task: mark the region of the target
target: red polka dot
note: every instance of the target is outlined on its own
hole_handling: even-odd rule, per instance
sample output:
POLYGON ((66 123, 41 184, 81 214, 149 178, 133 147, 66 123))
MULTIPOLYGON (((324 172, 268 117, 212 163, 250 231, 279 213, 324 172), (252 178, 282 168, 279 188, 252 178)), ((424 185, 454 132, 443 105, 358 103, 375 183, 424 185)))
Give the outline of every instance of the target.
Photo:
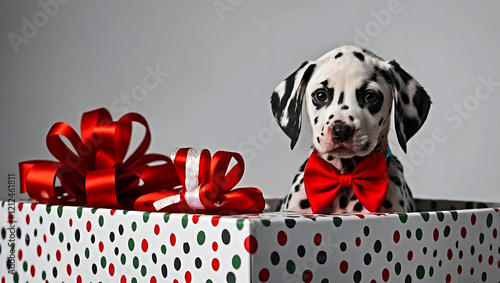
POLYGON ((254 236, 250 235, 244 241, 244 246, 248 253, 253 254, 257 251, 258 247, 258 243, 256 238, 254 236))
POLYGON ((358 236, 355 240, 355 244, 358 248, 361 244, 361 238, 359 237, 358 236))
POLYGON ((193 215, 192 220, 193 223, 196 224, 198 223, 200 216, 201 215, 193 215))
POLYGON ((110 263, 109 266, 109 272, 110 276, 114 276, 115 270, 114 264, 112 263, 110 263))
POLYGON ((322 240, 322 235, 319 233, 317 233, 314 237, 314 242, 316 246, 319 246, 321 244, 322 240))
POLYGON ((383 282, 387 282, 389 279, 390 274, 388 269, 384 269, 382 272, 382 279, 385 281, 383 282))
POLYGON ((311 270, 307 269, 309 270, 305 270, 303 274, 303 278, 302 278, 305 283, 309 283, 311 282, 313 278, 313 274, 311 270))
POLYGON ((211 222, 214 227, 216 227, 219 223, 219 219, 220 221, 221 216, 214 216, 213 218, 212 216, 211 222))
POLYGON ((498 235, 497 229, 495 227, 493 230, 493 238, 496 239, 498 235))
POLYGON ((120 279, 120 283, 126 283, 127 281, 126 276, 124 275, 122 275, 120 279))
POLYGON ((26 219, 26 224, 29 225, 30 223, 30 217, 28 213, 26 216, 26 217, 25 221, 26 219))
POLYGON ((102 253, 104 249, 104 245, 102 241, 100 241, 98 245, 99 251, 102 253))
POLYGON ((185 274, 185 279, 186 283, 190 283, 192 279, 192 276, 190 272, 188 270, 185 274))
POLYGON ((374 279, 373 279, 369 282, 372 283, 376 283, 378 282, 374 279))
POLYGON ((18 253, 18 257, 19 261, 21 261, 23 257, 23 253, 21 249, 19 249, 18 253))
POLYGON ((87 221, 86 225, 86 229, 89 233, 90 231, 92 226, 90 221, 87 221))
POLYGON ((348 262, 346 261, 342 261, 340 264, 340 270, 343 274, 347 273, 348 269, 348 262))
POLYGON ((285 232, 283 231, 279 231, 277 236, 277 240, 279 244, 279 245, 284 246, 287 242, 287 236, 285 232))
POLYGON ((453 257, 453 253, 451 249, 448 249, 447 254, 448 261, 449 259, 450 261, 453 257))
POLYGON ((458 265, 457 269, 457 273, 460 275, 462 272, 462 266, 460 265, 458 265))
POLYGON ((69 264, 67 264, 66 269, 68 275, 71 276, 72 270, 71 265, 69 264))
POLYGON ((269 270, 266 268, 262 268, 264 269, 260 270, 258 277, 261 282, 267 282, 269 280, 270 274, 269 270))
POLYGON ((400 235, 399 231, 396 230, 393 235, 393 241, 396 243, 398 243, 400 239, 400 235))
POLYGON ((410 250, 407 255, 407 258, 410 262, 413 258, 413 252, 410 250))
POLYGON ((155 276, 152 276, 150 280, 150 283, 157 283, 157 280, 155 276))
POLYGON ((143 252, 147 252, 148 248, 148 243, 146 239, 143 239, 141 245, 142 250, 143 252))
POLYGON ((494 259, 494 258, 491 254, 488 260, 489 265, 493 265, 494 259))
POLYGON ((47 238, 45 234, 44 233, 43 238, 44 243, 48 242, 47 241, 47 238))
POLYGON ((22 202, 18 203, 18 210, 21 211, 22 211, 24 203, 20 203, 22 202))
POLYGON ((218 246, 217 242, 213 242, 212 245, 212 247, 213 251, 217 251, 218 250, 218 246))
POLYGON ((174 279, 173 283, 178 283, 180 282, 176 279, 174 279))
POLYGON ((470 270, 470 275, 473 275, 474 273, 474 269, 472 266, 470 270))
POLYGON ((448 273, 445 279, 446 283, 450 283, 451 281, 451 275, 449 274, 448 273))
POLYGON ((436 228, 435 227, 433 234, 434 241, 437 241, 439 237, 439 230, 436 228))
POLYGON ((157 235, 160 233, 160 228, 158 224, 156 224, 154 228, 154 232, 156 236, 157 235))
POLYGON ((474 225, 475 225, 476 221, 476 217, 475 214, 472 214, 471 217, 471 224, 474 225))
POLYGON ((42 251, 42 249, 40 245, 38 245, 36 251, 37 249, 37 254, 40 258, 42 251))
POLYGON ((170 242, 171 246, 174 246, 176 242, 176 238, 175 234, 171 233, 170 238, 170 242))
POLYGON ((31 206, 30 205, 32 211, 34 211, 36 207, 37 204, 36 203, 32 203, 31 206))
POLYGON ((61 253, 58 249, 56 252, 56 260, 59 261, 61 260, 61 253))
POLYGON ((73 221, 71 217, 69 220, 69 226, 72 227, 73 225, 73 221))
POLYGON ((365 215, 363 214, 354 214, 361 219, 364 219, 365 217, 365 215))
POLYGON ((462 238, 464 238, 465 239, 467 234, 467 230, 464 226, 463 228, 462 226, 461 233, 462 238))
POLYGON ((116 210, 117 209, 112 209, 111 208, 110 213, 111 216, 115 214, 116 210))
MULTIPOLYGON (((82 283, 82 280, 81 275, 78 275, 77 278, 77 283, 82 283)), ((126 279, 125 281, 120 282, 122 283, 126 283, 126 279)), ((122 277, 124 277, 123 275, 122 277)))
POLYGON ((481 263, 482 263, 482 258, 483 260, 481 253, 478 257, 478 262, 481 263))
POLYGON ((218 271, 220 266, 219 260, 216 258, 214 258, 211 263, 212 267, 212 268, 214 271, 218 271))
POLYGON ((31 265, 30 270, 31 276, 34 277, 35 275, 35 266, 33 265, 31 265))

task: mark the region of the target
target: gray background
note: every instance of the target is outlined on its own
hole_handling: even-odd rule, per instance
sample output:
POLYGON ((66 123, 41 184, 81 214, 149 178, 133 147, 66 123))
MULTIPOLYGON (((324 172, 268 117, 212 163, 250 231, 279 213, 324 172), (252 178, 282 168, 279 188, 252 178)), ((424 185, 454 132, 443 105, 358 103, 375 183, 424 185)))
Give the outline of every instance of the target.
POLYGON ((276 128, 269 106, 269 98, 276 85, 306 60, 313 60, 339 45, 356 44, 366 47, 387 60, 395 59, 426 88, 434 103, 428 121, 410 142, 407 156, 402 154, 393 133, 391 140, 392 149, 405 165, 408 181, 416 197, 425 198, 491 201, 500 201, 498 162, 500 156, 499 137, 500 74, 498 1, 261 1, 227 0, 203 1, 50 1, 0 1, 0 109, 1 149, 0 172, 5 180, 0 198, 7 198, 7 173, 17 173, 17 162, 32 159, 54 159, 45 147, 45 135, 54 122, 65 121, 79 131, 81 113, 106 106, 116 120, 126 112, 135 111, 145 116, 152 130, 153 139, 149 152, 168 154, 177 147, 194 146, 217 150, 239 151, 245 157, 247 166, 244 177, 238 186, 258 186, 268 198, 285 196, 295 172, 306 157, 310 143, 302 137, 296 150, 290 152, 288 139, 276 128), (141 95, 137 94, 149 69, 158 69, 164 73, 154 88, 141 95))

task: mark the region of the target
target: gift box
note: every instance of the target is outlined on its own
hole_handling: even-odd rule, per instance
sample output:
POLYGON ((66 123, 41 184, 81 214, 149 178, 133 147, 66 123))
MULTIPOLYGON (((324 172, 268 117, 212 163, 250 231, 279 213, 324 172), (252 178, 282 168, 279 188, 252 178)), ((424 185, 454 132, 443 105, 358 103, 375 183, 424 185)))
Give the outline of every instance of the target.
MULTIPOLYGON (((500 275, 500 242, 497 235, 500 225, 499 204, 419 200, 416 205, 420 212, 409 213, 337 215, 301 214, 268 211, 260 214, 232 215, 218 215, 148 212, 114 209, 38 204, 26 202, 15 203, 2 201, 0 207, 1 224, 0 255, 4 262, 0 265, 0 282, 235 282, 498 282, 500 275)), ((269 200, 269 206, 276 206, 276 202, 269 200)))

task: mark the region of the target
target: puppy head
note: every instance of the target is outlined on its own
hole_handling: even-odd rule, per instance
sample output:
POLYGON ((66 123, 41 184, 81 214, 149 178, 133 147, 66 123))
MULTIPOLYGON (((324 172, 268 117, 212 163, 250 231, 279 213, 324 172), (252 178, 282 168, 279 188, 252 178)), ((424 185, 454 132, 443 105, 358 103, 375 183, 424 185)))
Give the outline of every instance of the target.
POLYGON ((354 46, 343 46, 327 53, 315 61, 305 62, 293 73, 278 85, 271 97, 271 102, 273 113, 281 128, 291 138, 291 148, 295 146, 300 132, 302 103, 305 99, 306 109, 312 126, 314 146, 320 154, 343 158, 350 158, 354 156, 366 156, 381 142, 387 139, 390 123, 390 114, 393 101, 395 106, 394 116, 398 140, 405 153, 407 141, 418 131, 426 119, 431 104, 430 99, 423 87, 394 61, 386 62, 371 52, 354 46))

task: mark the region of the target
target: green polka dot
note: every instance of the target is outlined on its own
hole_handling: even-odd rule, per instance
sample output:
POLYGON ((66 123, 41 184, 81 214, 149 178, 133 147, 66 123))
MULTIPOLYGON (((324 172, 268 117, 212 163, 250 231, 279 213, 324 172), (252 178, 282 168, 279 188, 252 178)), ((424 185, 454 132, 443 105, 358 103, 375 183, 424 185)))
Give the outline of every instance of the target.
POLYGON ((133 239, 131 237, 128 242, 128 246, 130 251, 133 251, 135 247, 135 243, 133 239))
POLYGON ((431 266, 429 269, 429 276, 432 277, 434 273, 434 268, 431 266))
POLYGON ((147 269, 145 265, 142 265, 141 270, 141 274, 143 277, 146 276, 147 272, 147 269))
POLYGON ((100 214, 98 221, 99 226, 102 227, 103 227, 104 223, 104 217, 101 215, 100 214))
POLYGON ((50 214, 51 210, 52 205, 51 207, 51 205, 46 205, 46 210, 47 214, 50 214))
POLYGON ((288 260, 287 264, 286 265, 286 269, 289 274, 293 274, 295 272, 296 268, 295 264, 292 260, 288 260))
POLYGON ((107 263, 106 259, 103 255, 101 258, 101 262, 100 260, 101 264, 101 267, 104 269, 106 267, 106 263, 107 263))
POLYGON ((23 264, 23 270, 26 272, 28 268, 28 265, 26 261, 24 261, 23 264))
POLYGON ((20 282, 19 281, 19 276, 17 272, 14 272, 14 277, 13 275, 14 281, 16 283, 20 282))
POLYGON ((395 271, 396 275, 400 275, 401 273, 401 265, 398 261, 395 265, 395 271))
POLYGON ((342 224, 342 218, 338 217, 334 217, 333 220, 333 224, 334 222, 335 227, 340 227, 342 224))
POLYGON ((456 221, 458 220, 458 213, 456 211, 452 211, 450 212, 453 220, 456 221))
POLYGON ((209 279, 205 281, 207 282, 205 283, 213 283, 213 281, 209 279))
POLYGON ((182 227, 185 229, 187 227, 188 223, 188 216, 186 215, 185 214, 182 218, 181 223, 182 221, 182 227))
POLYGON ((238 255, 234 255, 232 259, 232 265, 235 269, 239 269, 239 268, 241 265, 241 260, 239 256, 238 255))
POLYGON ((241 231, 243 229, 244 223, 244 219, 238 219, 236 222, 237 229, 241 231))
POLYGON ((125 214, 129 213, 129 210, 124 210, 123 213, 123 215, 127 215, 125 214))
POLYGON ((429 220, 430 216, 431 215, 427 212, 421 212, 420 214, 424 221, 427 222, 429 220))
POLYGON ((139 266, 139 260, 137 256, 136 255, 133 259, 133 266, 136 270, 139 266))
POLYGON ((137 224, 134 220, 131 225, 131 228, 133 232, 135 232, 137 228, 137 224))
POLYGON ((131 283, 137 283, 137 280, 134 276, 131 281, 131 283))
POLYGON ((50 261, 50 254, 47 254, 47 261, 50 261))
POLYGON ((143 219, 144 223, 147 223, 149 219, 150 215, 150 212, 145 212, 143 215, 143 219))
POLYGON ((85 251, 85 256, 88 260, 90 256, 90 252, 89 248, 86 248, 85 251))
POLYGON ((59 218, 61 218, 63 213, 63 206, 58 206, 57 210, 57 214, 59 218))
POLYGON ((92 208, 91 211, 92 214, 95 214, 97 210, 97 208, 92 208))
POLYGON ((161 248, 161 252, 164 254, 166 254, 167 250, 165 245, 162 245, 161 248))
POLYGON ((164 214, 163 219, 164 217, 164 222, 167 223, 168 223, 170 216, 170 214, 164 214))
POLYGON ((39 218, 39 223, 42 224, 43 222, 43 218, 41 215, 39 218))
POLYGON ((229 272, 227 275, 226 279, 227 283, 234 283, 236 282, 236 278, 234 274, 235 273, 229 272))
POLYGON ((83 208, 82 207, 78 207, 77 210, 77 217, 80 219, 82 216, 83 208))
POLYGON ((484 240, 484 234, 482 233, 480 233, 479 238, 479 243, 482 244, 483 244, 484 240))
POLYGON ((329 280, 326 278, 325 278, 320 282, 323 283, 329 283, 329 280))
POLYGON ((416 275, 418 279, 422 279, 425 275, 425 268, 421 265, 419 265, 416 270, 416 275))
POLYGON ((42 280, 45 280, 46 278, 46 272, 44 271, 42 271, 42 280))
POLYGON ((477 208, 489 208, 487 207, 489 206, 484 203, 478 203, 477 206, 477 208))
POLYGON ((402 223, 406 223, 408 218, 408 215, 405 213, 398 213, 399 218, 402 223))
POLYGON ((444 213, 439 211, 437 212, 436 213, 437 217, 440 222, 442 222, 444 219, 444 213))
POLYGON ((416 231, 416 236, 417 240, 421 241, 420 240, 422 239, 423 235, 422 229, 418 228, 416 231))
POLYGON ((124 264, 125 266, 126 261, 126 257, 125 254, 122 253, 121 258, 120 256, 120 260, 123 266, 124 264))
POLYGON ((265 227, 269 227, 271 225, 271 221, 268 219, 261 219, 261 222, 265 227))
POLYGON ((62 232, 60 232, 59 235, 59 241, 62 243, 64 240, 64 236, 62 232))
POLYGON ((205 241, 205 233, 203 231, 199 231, 197 237, 197 241, 199 245, 203 245, 205 241))
POLYGON ((493 220, 493 216, 490 212, 490 215, 489 213, 487 217, 487 221, 486 223, 488 228, 490 228, 492 226, 493 220))

